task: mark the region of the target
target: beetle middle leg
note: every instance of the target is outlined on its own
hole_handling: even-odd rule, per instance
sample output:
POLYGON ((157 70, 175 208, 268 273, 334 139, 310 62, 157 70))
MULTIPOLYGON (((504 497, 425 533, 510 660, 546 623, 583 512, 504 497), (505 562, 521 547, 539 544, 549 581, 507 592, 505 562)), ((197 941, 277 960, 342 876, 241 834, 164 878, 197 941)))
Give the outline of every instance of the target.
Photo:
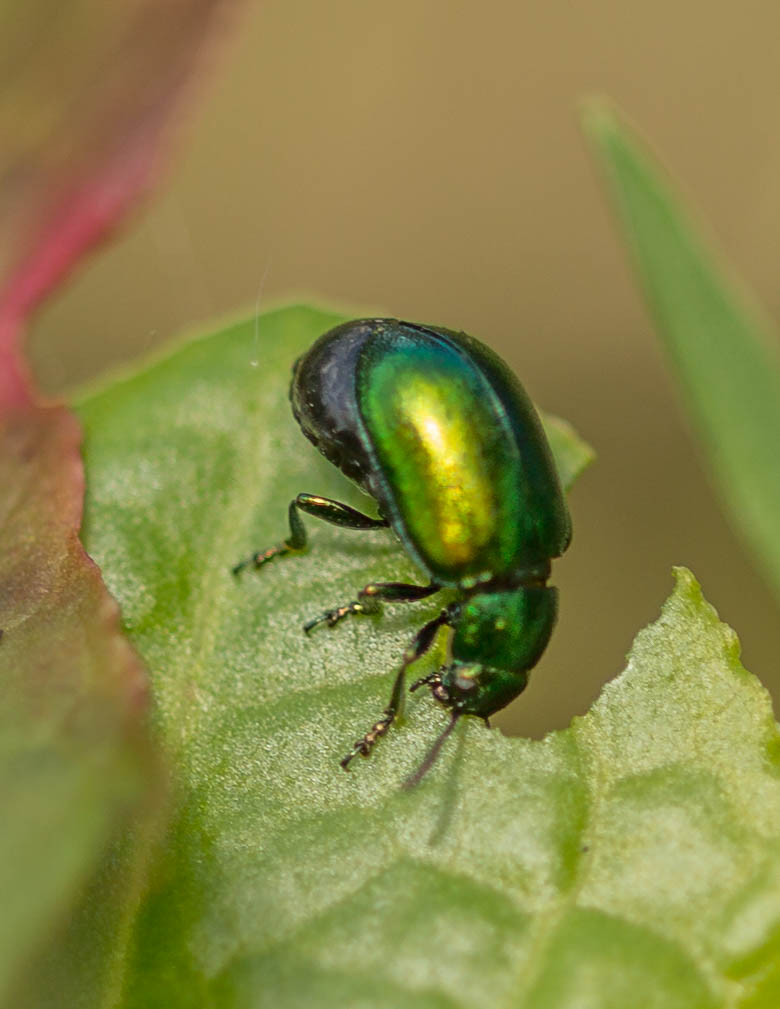
POLYGON ((378 739, 385 735, 392 724, 402 713, 404 701, 405 674, 408 666, 424 655, 429 650, 440 627, 449 624, 451 618, 448 610, 443 610, 438 616, 425 624, 417 633, 404 653, 402 664, 394 682, 390 700, 383 713, 383 718, 377 721, 363 737, 355 742, 351 751, 339 763, 347 771, 352 760, 357 756, 369 757, 378 739))
POLYGON ((235 565, 231 570, 235 576, 248 567, 260 568, 274 558, 303 551, 307 545, 307 536, 300 512, 319 518, 331 524, 350 529, 363 530, 386 528, 389 524, 385 518, 373 518, 343 503, 316 495, 301 493, 290 503, 288 512, 290 535, 281 543, 261 551, 256 552, 235 565))
POLYGON ((319 624, 326 623, 331 627, 349 615, 374 613, 378 610, 382 601, 391 602, 411 602, 423 599, 439 591, 443 587, 435 583, 424 586, 398 582, 389 582, 385 583, 369 583, 357 593, 357 598, 342 606, 331 609, 304 624, 304 631, 308 633, 319 624))

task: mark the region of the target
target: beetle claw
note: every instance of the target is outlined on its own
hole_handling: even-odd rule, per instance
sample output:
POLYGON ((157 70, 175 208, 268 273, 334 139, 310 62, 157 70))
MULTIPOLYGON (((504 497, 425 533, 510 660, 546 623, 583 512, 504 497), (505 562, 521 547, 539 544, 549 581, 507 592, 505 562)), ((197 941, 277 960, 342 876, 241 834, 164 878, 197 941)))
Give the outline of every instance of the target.
POLYGON ((237 564, 231 569, 231 573, 236 577, 248 568, 259 569, 273 559, 291 553, 298 552, 296 548, 286 542, 254 553, 237 564))
POLYGON ((351 752, 340 761, 340 766, 345 770, 349 770, 349 764, 358 755, 365 758, 369 757, 377 741, 387 733, 397 714, 393 708, 389 707, 385 709, 383 718, 377 721, 361 739, 356 741, 351 752))
POLYGON ((360 614, 366 611, 364 604, 356 600, 346 605, 329 610, 304 624, 303 629, 306 634, 310 633, 316 626, 324 623, 331 627, 333 627, 343 619, 352 614, 360 614))

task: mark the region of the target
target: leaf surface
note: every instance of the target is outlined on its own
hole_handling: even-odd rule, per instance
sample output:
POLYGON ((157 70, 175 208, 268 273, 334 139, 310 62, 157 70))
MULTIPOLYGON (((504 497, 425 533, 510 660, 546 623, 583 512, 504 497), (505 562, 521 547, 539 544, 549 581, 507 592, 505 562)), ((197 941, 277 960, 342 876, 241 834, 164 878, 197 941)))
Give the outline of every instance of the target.
MULTIPOLYGON (((311 551, 234 580, 229 569, 241 557, 286 535, 286 504, 301 490, 367 504, 302 437, 290 414, 287 391, 291 361, 340 318, 314 309, 293 308, 264 315, 258 326, 243 322, 191 343, 82 401, 88 465, 87 542, 120 602, 128 631, 151 668, 157 725, 176 773, 177 811, 150 889, 137 916, 121 1005, 181 1007, 489 1007, 625 1009, 640 997, 643 1009, 777 1006, 766 991, 777 982, 780 933, 780 740, 765 690, 739 664, 737 639, 705 602, 693 577, 683 569, 658 621, 638 636, 625 672, 608 686, 590 713, 541 741, 512 739, 465 719, 429 776, 411 793, 399 789, 447 718, 421 691, 410 699, 405 722, 380 743, 372 759, 344 775, 337 761, 383 709, 403 646, 440 603, 388 606, 383 613, 303 636, 303 620, 347 599, 368 580, 420 577, 387 531, 356 533, 309 521, 311 551)), ((588 455, 569 434, 570 480, 588 455)))

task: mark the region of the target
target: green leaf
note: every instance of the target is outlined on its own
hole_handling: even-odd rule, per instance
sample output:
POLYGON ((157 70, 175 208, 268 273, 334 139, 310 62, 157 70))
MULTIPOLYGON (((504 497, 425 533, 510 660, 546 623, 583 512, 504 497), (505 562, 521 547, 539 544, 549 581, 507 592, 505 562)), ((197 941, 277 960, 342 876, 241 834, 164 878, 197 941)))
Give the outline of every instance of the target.
POLYGON ((185 1007, 476 1007, 668 1009, 777 1005, 767 992, 780 976, 780 741, 766 693, 739 664, 736 638, 703 599, 694 578, 683 569, 659 621, 638 636, 626 672, 608 687, 589 714, 541 741, 512 739, 465 719, 428 777, 411 793, 399 789, 447 720, 429 696, 412 695, 405 723, 381 742, 371 760, 344 775, 337 761, 382 711, 403 647, 437 603, 385 607, 385 612, 304 637, 300 624, 372 579, 415 577, 415 572, 388 532, 355 533, 311 522, 312 551, 236 580, 229 567, 246 554, 285 535, 288 500, 303 490, 360 501, 357 495, 301 436, 288 410, 287 385, 291 360, 339 317, 301 307, 264 315, 257 339, 249 322, 185 345, 146 370, 91 395, 80 407, 87 433, 87 543, 122 605, 126 626, 152 670, 157 725, 176 772, 177 809, 149 890, 136 917, 121 1006, 185 1007))
POLYGON ((723 495, 736 523, 780 596, 780 344, 773 329, 699 234, 688 212, 643 144, 602 101, 588 104, 583 122, 596 156, 604 168, 621 223, 658 330, 666 344, 723 495))

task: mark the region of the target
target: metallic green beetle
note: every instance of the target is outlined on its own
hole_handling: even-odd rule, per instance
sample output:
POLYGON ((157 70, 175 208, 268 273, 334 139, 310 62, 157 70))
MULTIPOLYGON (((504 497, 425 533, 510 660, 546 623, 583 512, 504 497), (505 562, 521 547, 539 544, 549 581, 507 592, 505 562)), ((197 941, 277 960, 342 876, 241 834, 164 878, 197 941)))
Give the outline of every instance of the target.
POLYGON ((368 319, 346 323, 325 334, 295 363, 290 393, 293 412, 306 437, 333 463, 376 500, 380 518, 373 518, 334 500, 302 493, 289 506, 290 535, 283 543, 252 555, 232 569, 236 572, 306 548, 307 538, 300 512, 355 530, 390 526, 431 583, 422 586, 395 582, 367 584, 352 602, 329 611, 304 626, 307 632, 322 622, 332 626, 347 615, 375 611, 380 603, 420 600, 446 587, 456 590, 456 599, 420 629, 406 651, 384 714, 340 762, 346 770, 355 755, 367 756, 401 711, 407 667, 429 650, 440 627, 451 626, 450 662, 410 687, 430 686, 434 698, 451 711, 451 720, 407 785, 415 784, 426 773, 461 714, 487 718, 520 694, 550 638, 557 614, 557 590, 547 585, 552 559, 564 553, 571 539, 570 520, 548 443, 536 412, 518 380, 496 354, 467 334, 390 319, 368 319))

